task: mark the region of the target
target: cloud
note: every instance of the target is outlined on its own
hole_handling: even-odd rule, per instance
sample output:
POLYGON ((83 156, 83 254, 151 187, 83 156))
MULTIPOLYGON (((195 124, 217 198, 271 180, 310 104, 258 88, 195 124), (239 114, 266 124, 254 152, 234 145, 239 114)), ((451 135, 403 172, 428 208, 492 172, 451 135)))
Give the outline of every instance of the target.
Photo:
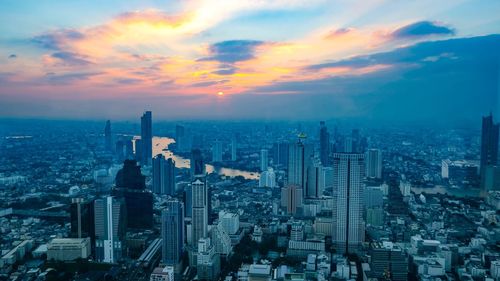
POLYGON ((436 22, 426 21, 420 21, 402 27, 397 29, 391 33, 391 36, 395 38, 403 38, 422 37, 434 35, 454 35, 455 31, 451 28, 436 22))
POLYGON ((224 63, 232 63, 249 60, 255 58, 255 49, 262 45, 266 42, 255 40, 229 40, 216 43, 210 46, 209 49, 211 56, 201 59, 201 61, 218 61, 224 63))
POLYGON ((16 54, 12 54, 8 56, 9 59, 13 59, 17 58, 17 55, 16 54))
POLYGON ((76 30, 70 29, 64 29, 42 34, 34 37, 30 40, 34 43, 44 48, 54 50, 61 50, 69 42, 85 39, 85 35, 81 32, 76 30))
POLYGON ((51 55, 51 59, 52 58, 56 59, 56 65, 73 66, 82 66, 87 65, 92 63, 88 60, 87 60, 85 56, 70 52, 56 52, 51 55))
POLYGON ((87 80, 95 76, 100 75, 103 73, 101 72, 75 72, 62 74, 58 74, 51 72, 45 74, 45 76, 47 80, 51 83, 56 84, 68 84, 75 81, 87 80))

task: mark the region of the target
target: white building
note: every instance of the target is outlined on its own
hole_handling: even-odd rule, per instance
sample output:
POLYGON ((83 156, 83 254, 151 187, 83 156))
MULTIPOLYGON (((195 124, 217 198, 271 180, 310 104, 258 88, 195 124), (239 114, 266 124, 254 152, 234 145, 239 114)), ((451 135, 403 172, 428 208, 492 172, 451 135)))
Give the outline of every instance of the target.
POLYGON ((237 213, 232 213, 223 210, 219 212, 219 221, 222 226, 229 235, 232 235, 238 232, 240 224, 239 219, 239 214, 237 213))
POLYGON ((159 267, 155 268, 150 276, 150 281, 175 281, 174 272, 174 267, 172 266, 167 266, 163 268, 159 267))
POLYGON ((90 256, 91 252, 90 238, 56 238, 49 242, 47 246, 47 260, 66 261, 70 261, 75 260, 80 258, 85 259, 90 256))
POLYGON ((371 149, 366 152, 366 175, 368 178, 372 178, 381 179, 382 177, 382 152, 378 149, 371 149))
POLYGON ((259 187, 265 187, 274 188, 277 186, 276 183, 276 175, 273 169, 273 168, 268 167, 266 171, 263 171, 260 175, 259 183, 259 187))

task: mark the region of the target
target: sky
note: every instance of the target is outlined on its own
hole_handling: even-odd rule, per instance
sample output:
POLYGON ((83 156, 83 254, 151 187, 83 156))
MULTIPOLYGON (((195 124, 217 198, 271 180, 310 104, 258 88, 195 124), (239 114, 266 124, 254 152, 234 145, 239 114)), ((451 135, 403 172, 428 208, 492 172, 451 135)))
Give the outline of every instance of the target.
POLYGON ((135 119, 145 110, 152 110, 156 119, 314 119, 359 118, 382 121, 392 120, 469 122, 490 111, 499 113, 497 99, 500 87, 500 1, 472 0, 443 1, 321 0, 237 0, 131 1, 32 1, 5 0, 0 2, 0 117, 29 117, 83 119, 135 119))

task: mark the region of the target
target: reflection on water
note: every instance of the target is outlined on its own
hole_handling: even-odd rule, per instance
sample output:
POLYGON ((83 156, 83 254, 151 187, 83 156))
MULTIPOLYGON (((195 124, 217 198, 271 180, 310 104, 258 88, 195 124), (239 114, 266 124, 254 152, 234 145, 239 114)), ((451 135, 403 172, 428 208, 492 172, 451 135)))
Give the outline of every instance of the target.
POLYGON ((447 194, 459 197, 476 197, 480 196, 480 191, 477 189, 464 189, 452 188, 448 188, 441 186, 434 186, 436 187, 428 188, 422 188, 412 187, 411 190, 417 194, 423 193, 424 192, 428 194, 447 194))
MULTIPOLYGON (((190 168, 190 160, 177 155, 168 150, 168 145, 175 143, 174 139, 166 137, 153 137, 153 156, 161 153, 167 158, 172 158, 175 162, 176 168, 190 168)), ((206 169, 207 173, 217 172, 218 174, 231 177, 242 176, 247 179, 259 179, 259 173, 250 172, 241 170, 221 167, 217 168, 212 165, 207 164, 206 169)))

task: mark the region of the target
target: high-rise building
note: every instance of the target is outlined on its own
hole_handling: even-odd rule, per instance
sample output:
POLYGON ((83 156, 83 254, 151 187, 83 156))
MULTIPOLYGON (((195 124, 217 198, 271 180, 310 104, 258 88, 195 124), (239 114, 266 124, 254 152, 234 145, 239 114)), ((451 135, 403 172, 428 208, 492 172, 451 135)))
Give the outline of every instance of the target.
POLYGON ((206 173, 206 171, 202 153, 200 149, 193 149, 191 154, 190 165, 190 172, 192 179, 196 176, 204 176, 206 173))
POLYGON ((408 280, 408 260, 404 251, 404 250, 390 242, 375 242, 371 243, 369 252, 371 257, 370 267, 372 276, 371 277, 377 278, 380 280, 385 280, 404 281, 408 280))
POLYGON ((281 189, 281 206, 286 210, 287 214, 291 214, 293 215, 297 214, 298 208, 302 207, 303 197, 302 193, 303 193, 302 189, 300 186, 296 185, 289 185, 281 189))
POLYGON ((266 149, 261 149, 260 154, 260 170, 262 171, 266 171, 268 167, 268 150, 266 149))
POLYGON ((161 154, 158 154, 153 160, 153 188, 152 190, 154 194, 172 195, 175 193, 175 162, 171 158, 167 159, 161 154))
POLYGON ((112 195, 120 198, 124 198, 126 203, 127 217, 127 227, 139 229, 148 229, 152 227, 153 223, 153 197, 152 193, 146 190, 145 177, 141 172, 140 166, 137 165, 136 161, 132 160, 125 160, 124 163, 123 168, 117 173, 115 181, 115 187, 112 191, 112 195))
POLYGON ((191 185, 192 209, 192 233, 191 241, 193 245, 197 245, 199 239, 207 237, 208 233, 208 193, 206 179, 203 177, 196 177, 191 185))
POLYGON ((191 184, 187 185, 186 185, 183 192, 183 201, 185 208, 185 216, 191 218, 192 216, 192 188, 191 184))
POLYGON ((106 123, 104 131, 105 141, 105 150, 111 152, 113 152, 112 135, 111 128, 111 124, 110 120, 107 120, 106 123))
POLYGON ((275 143, 273 146, 273 165, 286 168, 288 167, 289 158, 288 160, 289 154, 289 148, 290 144, 288 143, 275 143))
POLYGON ((231 139, 231 161, 236 161, 237 159, 237 139, 236 134, 234 134, 231 139))
POLYGON ((334 206, 332 214, 333 222, 332 241, 336 247, 338 253, 348 253, 357 250, 364 240, 364 233, 365 229, 363 218, 363 197, 365 170, 363 154, 345 153, 335 153, 333 157, 334 178, 333 189, 333 196, 334 206))
POLYGON ((499 124, 494 122, 493 116, 490 112, 490 115, 482 118, 481 148, 480 166, 481 186, 482 189, 486 189, 488 180, 486 176, 487 167, 497 166, 498 162, 498 153, 499 131, 499 124))
POLYGON ((150 276, 150 281, 175 281, 175 268, 172 266, 167 266, 163 267, 156 267, 153 271, 150 276))
MULTIPOLYGON (((306 136, 303 134, 301 134, 297 143, 290 145, 289 150, 288 180, 288 184, 297 185, 303 190, 301 191, 305 193, 307 185, 307 170, 311 163, 311 157, 314 156, 314 150, 312 145, 304 143, 306 136)), ((302 194, 303 198, 306 194, 302 194)))
POLYGON ((323 195, 324 183, 322 180, 324 176, 323 172, 323 168, 319 159, 314 159, 314 163, 309 166, 307 170, 307 174, 306 189, 305 194, 306 198, 319 198, 323 195))
POLYGON ((267 170, 262 172, 260 175, 259 183, 259 187, 266 187, 273 188, 277 186, 276 181, 276 174, 273 169, 274 168, 268 168, 267 170))
POLYGON ((329 165, 330 145, 330 136, 327 130, 327 128, 324 121, 321 121, 320 124, 319 138, 320 140, 320 159, 323 166, 325 166, 329 165))
POLYGON ((197 265, 196 267, 198 276, 200 280, 217 280, 220 273, 220 256, 215 252, 215 248, 211 241, 209 237, 199 239, 197 243, 198 247, 197 258, 197 265))
POLYGON ((92 249, 95 242, 94 216, 94 201, 85 201, 81 198, 73 198, 70 206, 71 228, 70 234, 70 238, 90 238, 92 249))
POLYGON ((184 247, 184 207, 183 203, 176 200, 172 200, 167 202, 166 208, 162 212, 162 260, 164 264, 171 265, 177 265, 181 260, 184 247))
POLYGON ((111 263, 115 263, 121 259, 123 251, 123 240, 125 236, 125 202, 121 199, 109 196, 100 199, 96 199, 94 203, 94 214, 96 242, 96 259, 101 262, 111 263))
POLYGON ((151 111, 146 111, 141 118, 141 148, 142 146, 141 153, 141 158, 140 163, 147 166, 151 165, 152 157, 152 115, 151 111))
POLYGON ((212 147, 212 161, 215 162, 222 162, 222 142, 219 140, 215 140, 212 147))
POLYGON ((239 217, 238 213, 233 213, 225 211, 220 211, 218 215, 218 218, 219 222, 228 234, 232 235, 237 233, 240 227, 239 217))
POLYGON ((377 149, 369 149, 366 153, 366 177, 368 178, 381 179, 382 177, 382 154, 381 150, 377 149))

